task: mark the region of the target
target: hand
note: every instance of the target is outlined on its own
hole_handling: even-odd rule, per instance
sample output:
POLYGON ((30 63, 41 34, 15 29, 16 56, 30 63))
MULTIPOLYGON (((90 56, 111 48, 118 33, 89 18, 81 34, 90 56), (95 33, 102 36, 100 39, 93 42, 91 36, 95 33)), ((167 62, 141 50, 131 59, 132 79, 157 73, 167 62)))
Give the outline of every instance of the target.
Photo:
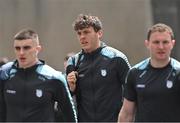
POLYGON ((78 71, 73 71, 67 75, 67 81, 70 88, 70 91, 74 92, 76 88, 76 84, 77 78, 76 78, 78 73, 76 72, 78 71))

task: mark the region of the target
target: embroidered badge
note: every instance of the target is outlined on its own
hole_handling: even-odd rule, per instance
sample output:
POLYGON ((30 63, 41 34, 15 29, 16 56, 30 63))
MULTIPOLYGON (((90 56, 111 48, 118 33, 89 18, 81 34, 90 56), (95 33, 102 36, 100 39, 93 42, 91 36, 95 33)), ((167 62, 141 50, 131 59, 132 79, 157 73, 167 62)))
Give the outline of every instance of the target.
POLYGON ((43 93, 41 89, 36 89, 36 96, 40 98, 40 96, 41 98, 43 93))
POLYGON ((166 84, 167 88, 172 88, 173 86, 173 82, 169 80, 167 80, 166 84))
POLYGON ((104 69, 101 70, 101 74, 104 78, 107 74, 107 71, 104 69))

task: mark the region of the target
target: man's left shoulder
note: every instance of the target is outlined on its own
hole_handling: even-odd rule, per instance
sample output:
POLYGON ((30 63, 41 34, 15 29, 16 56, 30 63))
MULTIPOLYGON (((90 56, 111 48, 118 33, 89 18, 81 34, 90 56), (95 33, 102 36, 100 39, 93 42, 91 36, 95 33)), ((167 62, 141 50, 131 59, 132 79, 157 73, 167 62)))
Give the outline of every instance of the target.
POLYGON ((121 51, 109 46, 107 46, 103 48, 101 52, 102 54, 110 58, 121 57, 122 58, 126 58, 126 55, 122 52, 121 51))
POLYGON ((176 70, 180 70, 180 62, 177 60, 173 58, 171 58, 171 66, 176 70))
POLYGON ((66 83, 66 81, 65 77, 61 71, 58 71, 48 65, 45 64, 43 65, 38 66, 37 71, 38 73, 44 76, 48 79, 55 79, 59 80, 64 83, 66 83))

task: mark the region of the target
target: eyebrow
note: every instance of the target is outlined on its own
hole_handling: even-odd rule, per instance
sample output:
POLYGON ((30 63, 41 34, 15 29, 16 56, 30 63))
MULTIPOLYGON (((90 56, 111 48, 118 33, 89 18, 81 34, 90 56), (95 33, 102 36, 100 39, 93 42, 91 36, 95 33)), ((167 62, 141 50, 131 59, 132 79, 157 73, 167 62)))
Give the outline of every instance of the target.
POLYGON ((33 46, 27 45, 25 46, 20 47, 22 46, 15 46, 15 49, 17 50, 24 49, 22 50, 27 50, 31 48, 33 46))

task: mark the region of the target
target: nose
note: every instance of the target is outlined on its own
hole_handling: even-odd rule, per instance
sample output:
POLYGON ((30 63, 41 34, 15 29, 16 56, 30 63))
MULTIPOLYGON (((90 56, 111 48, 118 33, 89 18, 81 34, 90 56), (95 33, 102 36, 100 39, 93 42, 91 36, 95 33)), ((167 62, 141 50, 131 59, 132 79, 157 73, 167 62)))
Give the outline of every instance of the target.
POLYGON ((19 52, 20 54, 24 54, 24 49, 22 48, 20 48, 19 52))
POLYGON ((83 39, 85 37, 84 34, 80 34, 82 35, 79 35, 79 39, 83 39))
POLYGON ((159 48, 162 49, 163 49, 164 46, 163 43, 159 43, 159 48))

